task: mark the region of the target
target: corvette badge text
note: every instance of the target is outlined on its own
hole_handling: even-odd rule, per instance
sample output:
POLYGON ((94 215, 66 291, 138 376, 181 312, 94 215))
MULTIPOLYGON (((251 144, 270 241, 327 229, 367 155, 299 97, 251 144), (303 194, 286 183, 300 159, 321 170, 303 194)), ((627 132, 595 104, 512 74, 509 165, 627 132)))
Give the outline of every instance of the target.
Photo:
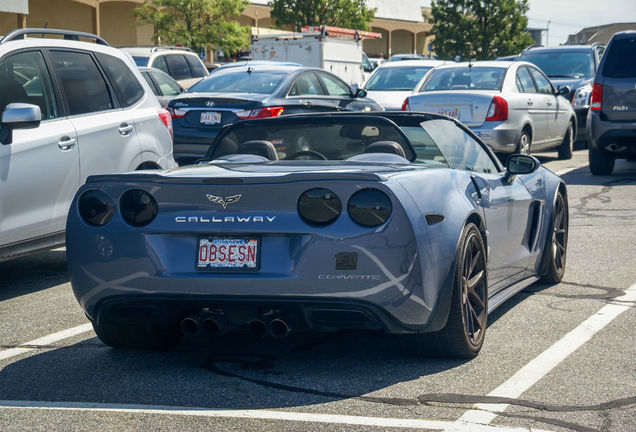
POLYGON ((381 276, 379 275, 356 275, 334 274, 322 274, 318 276, 318 279, 329 280, 380 280, 381 276))
POLYGON ((174 218, 176 223, 247 223, 251 222, 256 223, 273 223, 277 216, 248 216, 244 217, 236 216, 214 217, 208 218, 200 216, 182 216, 174 218))

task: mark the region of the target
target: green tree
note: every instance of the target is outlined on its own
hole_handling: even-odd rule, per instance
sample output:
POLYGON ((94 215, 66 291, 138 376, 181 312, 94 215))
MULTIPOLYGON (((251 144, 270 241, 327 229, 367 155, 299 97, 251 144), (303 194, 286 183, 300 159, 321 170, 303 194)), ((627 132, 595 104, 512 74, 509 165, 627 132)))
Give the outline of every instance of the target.
POLYGON ((327 25, 362 30, 369 30, 368 24, 373 20, 375 9, 368 9, 364 0, 273 0, 268 3, 271 8, 270 16, 276 20, 278 26, 290 26, 299 31, 305 26, 327 25))
POLYGON ((459 55, 464 59, 490 59, 500 56, 510 55, 518 53, 524 48, 534 43, 529 34, 525 31, 528 21, 526 14, 528 10, 528 0, 433 0, 431 4, 431 14, 432 32, 435 36, 433 43, 433 48, 439 58, 454 58, 459 55))
POLYGON ((133 10, 139 24, 153 24, 155 34, 155 43, 170 44, 180 44, 198 51, 203 47, 209 45, 214 49, 220 49, 226 52, 235 52, 241 49, 249 47, 250 28, 230 19, 233 16, 239 16, 248 4, 248 0, 144 0, 144 4, 133 10))

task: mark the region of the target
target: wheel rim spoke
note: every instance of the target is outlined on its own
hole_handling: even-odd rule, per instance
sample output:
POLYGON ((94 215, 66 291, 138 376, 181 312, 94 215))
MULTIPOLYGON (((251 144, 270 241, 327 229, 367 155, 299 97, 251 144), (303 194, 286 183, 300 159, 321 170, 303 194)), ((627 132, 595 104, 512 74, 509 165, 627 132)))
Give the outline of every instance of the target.
POLYGON ((486 312, 485 299, 485 263, 483 252, 477 237, 473 236, 466 241, 465 254, 463 259, 464 263, 462 274, 462 310, 465 326, 466 333, 472 343, 478 344, 481 339, 482 331, 485 325, 486 312))

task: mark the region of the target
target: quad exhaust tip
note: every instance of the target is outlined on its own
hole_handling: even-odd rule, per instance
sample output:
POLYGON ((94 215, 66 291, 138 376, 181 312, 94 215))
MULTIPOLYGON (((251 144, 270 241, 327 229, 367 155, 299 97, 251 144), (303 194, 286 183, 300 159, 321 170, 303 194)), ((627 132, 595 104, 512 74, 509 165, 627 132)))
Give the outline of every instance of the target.
POLYGON ((268 327, 270 333, 273 337, 280 338, 284 337, 288 335, 291 329, 286 322, 280 319, 274 319, 269 322, 268 327))

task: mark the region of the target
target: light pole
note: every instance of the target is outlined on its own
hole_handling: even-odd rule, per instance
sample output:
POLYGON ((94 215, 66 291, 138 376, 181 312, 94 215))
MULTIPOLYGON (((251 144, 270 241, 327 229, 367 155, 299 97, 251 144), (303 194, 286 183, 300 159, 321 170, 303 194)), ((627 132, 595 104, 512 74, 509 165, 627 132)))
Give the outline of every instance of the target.
POLYGON ((551 22, 551 20, 549 20, 547 21, 546 32, 546 47, 549 47, 549 26, 551 22))

